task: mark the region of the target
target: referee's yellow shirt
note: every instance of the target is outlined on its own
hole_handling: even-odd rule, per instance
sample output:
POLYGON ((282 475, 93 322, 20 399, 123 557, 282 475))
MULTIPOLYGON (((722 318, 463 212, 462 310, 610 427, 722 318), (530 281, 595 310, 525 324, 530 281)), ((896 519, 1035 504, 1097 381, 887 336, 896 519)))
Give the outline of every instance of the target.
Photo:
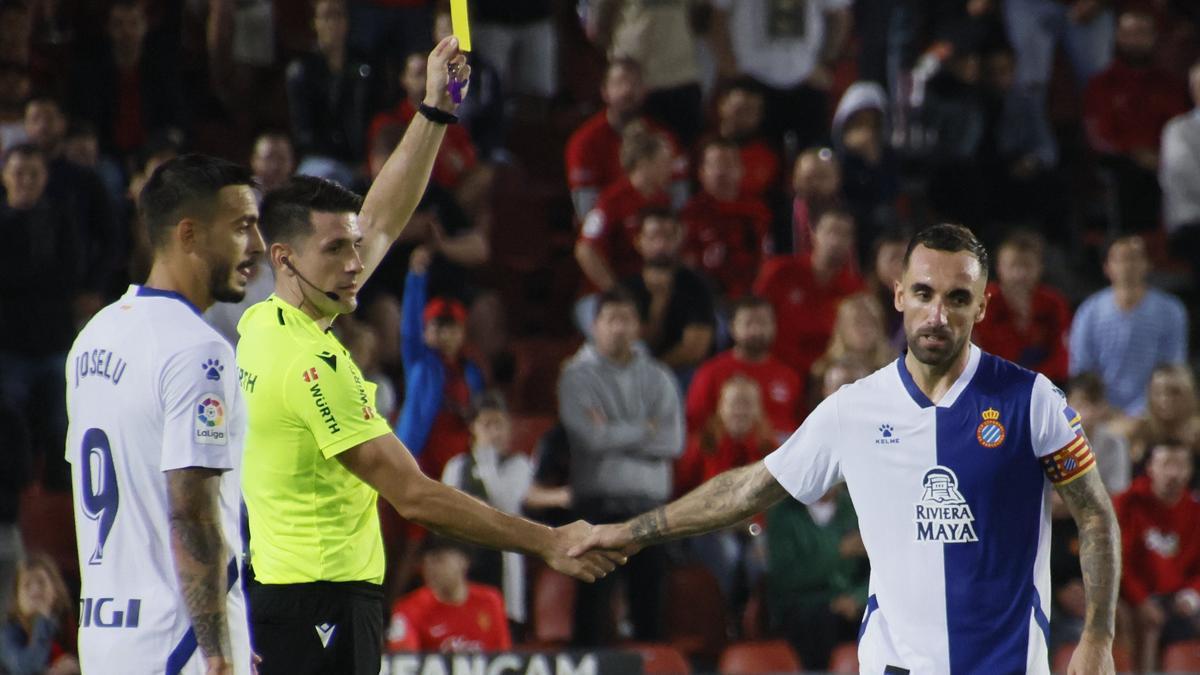
POLYGON ((249 517, 251 562, 258 581, 265 584, 289 584, 319 581, 365 581, 382 584, 385 563, 375 490, 348 471, 335 455, 392 431, 374 408, 376 386, 366 380, 341 343, 300 310, 274 295, 248 309, 239 323, 240 340, 237 349, 239 380, 247 406, 248 428, 244 449, 242 487, 249 517))

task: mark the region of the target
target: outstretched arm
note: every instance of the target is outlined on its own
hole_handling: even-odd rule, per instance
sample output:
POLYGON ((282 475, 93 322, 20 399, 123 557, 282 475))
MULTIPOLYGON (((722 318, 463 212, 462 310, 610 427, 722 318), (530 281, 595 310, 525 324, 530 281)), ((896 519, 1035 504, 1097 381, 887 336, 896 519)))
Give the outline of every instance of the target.
MULTIPOLYGON (((413 118, 399 145, 387 161, 365 197, 359 216, 359 224, 363 235, 362 256, 364 267, 364 280, 370 276, 407 224, 426 189, 445 131, 445 125, 432 122, 420 113, 413 118)), ((451 68, 456 70, 455 78, 463 82, 469 75, 470 67, 465 65, 465 58, 459 53, 457 40, 450 36, 440 42, 430 54, 428 62, 425 105, 451 113, 458 107, 450 98, 448 90, 451 68)))
POLYGON ((393 434, 385 434, 340 453, 336 457, 346 468, 375 489, 405 518, 445 535, 491 548, 511 550, 540 556, 554 569, 588 582, 602 577, 614 568, 614 563, 624 563, 624 556, 616 552, 599 552, 586 558, 574 559, 566 554, 569 547, 586 536, 591 527, 582 521, 560 528, 552 528, 501 512, 477 499, 424 475, 404 445, 393 434))
POLYGON ((672 539, 705 533, 735 524, 768 508, 789 495, 776 480, 761 460, 753 464, 728 471, 714 477, 678 500, 620 524, 595 526, 592 535, 571 550, 570 555, 579 555, 594 548, 635 550, 672 539))
POLYGON ((1114 673, 1114 666, 1111 648, 1115 627, 1115 618, 1120 576, 1120 533, 1111 500, 1101 480, 1099 470, 1092 469, 1070 482, 1056 488, 1068 507, 1079 529, 1081 563, 1086 602, 1086 615, 1082 637, 1070 663, 1068 675, 1082 675, 1086 673, 1114 673))
POLYGON ((219 517, 218 495, 221 472, 212 469, 186 468, 167 471, 168 509, 171 546, 179 589, 187 610, 196 640, 210 673, 232 672, 231 652, 226 611, 227 580, 226 575, 227 559, 219 517))

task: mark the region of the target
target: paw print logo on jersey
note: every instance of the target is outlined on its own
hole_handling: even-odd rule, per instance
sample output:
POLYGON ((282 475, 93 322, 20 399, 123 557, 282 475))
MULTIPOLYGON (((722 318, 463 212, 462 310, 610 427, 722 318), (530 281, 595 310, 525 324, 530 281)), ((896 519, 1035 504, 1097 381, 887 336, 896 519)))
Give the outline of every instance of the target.
POLYGON ((199 403, 197 417, 198 422, 207 427, 212 428, 219 426, 223 423, 224 413, 221 401, 214 397, 208 397, 199 403))
POLYGON ((201 364, 201 366, 205 373, 206 379, 213 381, 219 381, 224 368, 218 359, 209 359, 201 364))
POLYGON ((883 423, 878 426, 880 438, 876 439, 876 444, 883 445, 899 443, 900 439, 896 437, 893 426, 888 423, 883 423))

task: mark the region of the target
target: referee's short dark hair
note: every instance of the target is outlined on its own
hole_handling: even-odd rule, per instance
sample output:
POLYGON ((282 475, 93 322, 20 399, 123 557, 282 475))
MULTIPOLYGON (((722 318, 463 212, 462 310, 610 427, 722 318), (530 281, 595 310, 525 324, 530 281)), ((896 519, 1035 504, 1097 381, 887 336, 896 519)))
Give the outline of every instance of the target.
POLYGON ((258 187, 249 169, 220 158, 198 154, 185 154, 165 162, 154 171, 142 189, 138 202, 139 217, 153 247, 157 249, 170 240, 169 233, 185 217, 192 216, 205 220, 212 218, 216 208, 216 196, 223 187, 243 185, 258 187))
POLYGON ((359 213, 363 203, 362 197, 330 180, 309 176, 293 176, 282 186, 266 194, 260 208, 260 229, 268 244, 280 242, 293 243, 312 234, 313 230, 311 216, 313 212, 328 213, 359 213))
POLYGON ((903 261, 904 269, 908 268, 912 252, 919 245, 929 249, 954 253, 966 250, 978 260, 985 281, 989 274, 990 257, 985 247, 972 231, 964 226, 955 224, 938 224, 923 229, 916 233, 909 242, 903 261))

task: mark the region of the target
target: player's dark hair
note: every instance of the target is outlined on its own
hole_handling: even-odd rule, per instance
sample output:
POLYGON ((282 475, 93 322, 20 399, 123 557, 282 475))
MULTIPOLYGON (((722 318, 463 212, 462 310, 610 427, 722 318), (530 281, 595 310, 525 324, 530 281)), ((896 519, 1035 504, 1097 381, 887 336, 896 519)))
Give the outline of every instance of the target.
POLYGON ((260 228, 267 243, 292 242, 311 235, 313 231, 311 216, 313 212, 328 213, 358 213, 362 206, 362 197, 330 180, 309 176, 293 176, 282 186, 268 193, 263 199, 260 210, 260 228))
POLYGON ((747 295, 734 300, 729 307, 729 316, 731 320, 736 317, 739 312, 746 310, 768 309, 774 311, 773 305, 763 297, 754 295, 747 295))
POLYGON ((944 223, 924 228, 915 234, 909 242, 904 258, 904 268, 907 269, 912 253, 918 245, 926 248, 953 253, 966 250, 979 262, 985 281, 988 275, 990 260, 988 252, 983 244, 971 230, 961 225, 944 223))
POLYGON ((632 293, 624 287, 620 286, 616 286, 599 294, 594 316, 593 318, 598 318, 605 307, 609 305, 625 305, 633 308, 636 315, 638 312, 638 305, 636 300, 632 293))
POLYGON ((257 185, 248 169, 223 159, 199 154, 185 154, 165 162, 154 171, 142 189, 138 202, 139 217, 153 247, 158 248, 169 240, 169 233, 183 217, 197 216, 201 219, 211 218, 215 210, 217 193, 224 187, 242 185, 253 187, 257 185))

